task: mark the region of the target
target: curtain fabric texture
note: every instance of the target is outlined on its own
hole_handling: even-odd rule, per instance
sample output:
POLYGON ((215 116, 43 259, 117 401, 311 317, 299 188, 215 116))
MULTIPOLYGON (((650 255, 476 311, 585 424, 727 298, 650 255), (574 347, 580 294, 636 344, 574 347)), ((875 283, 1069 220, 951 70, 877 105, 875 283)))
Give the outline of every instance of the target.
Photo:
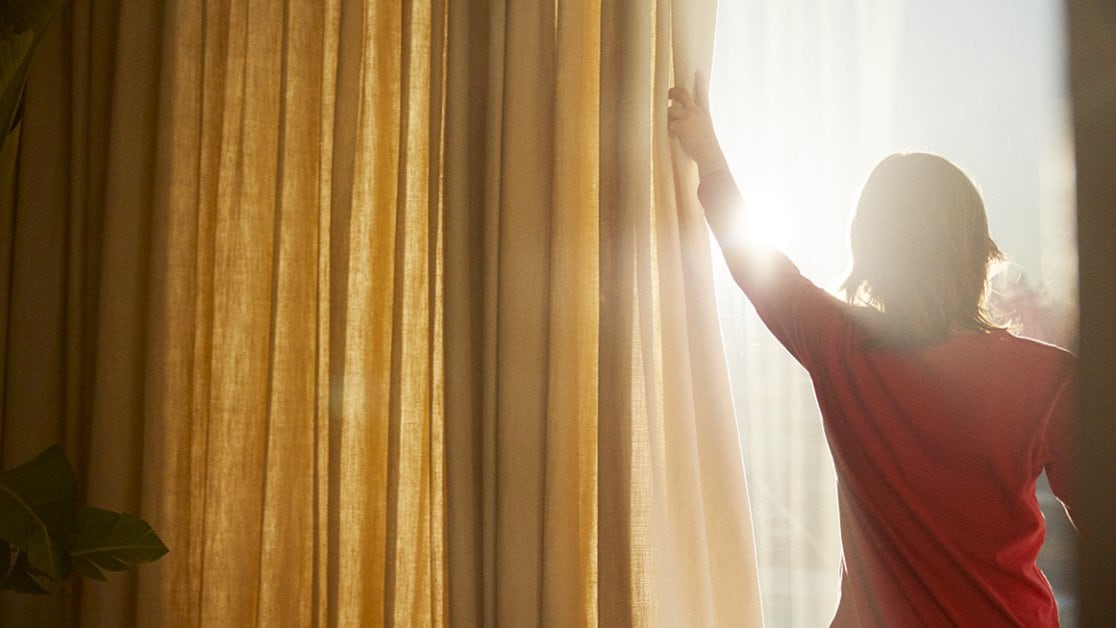
POLYGON ((759 612, 746 493, 709 276, 709 250, 691 169, 675 166, 665 126, 666 91, 673 79, 708 63, 709 2, 284 2, 71 3, 60 15, 33 69, 27 93, 18 198, 5 251, 9 265, 2 458, 8 466, 59 440, 77 464, 88 503, 137 513, 150 521, 172 551, 157 563, 41 600, 0 596, 0 617, 52 624, 79 621, 85 625, 757 625, 759 612))

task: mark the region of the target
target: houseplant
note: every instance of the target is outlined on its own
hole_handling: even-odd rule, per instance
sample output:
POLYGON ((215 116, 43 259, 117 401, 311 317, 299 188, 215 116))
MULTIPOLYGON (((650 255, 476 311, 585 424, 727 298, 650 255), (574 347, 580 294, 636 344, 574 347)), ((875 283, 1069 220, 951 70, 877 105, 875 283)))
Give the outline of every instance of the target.
POLYGON ((31 460, 11 469, 0 472, 0 590, 9 589, 24 593, 46 593, 51 582, 63 580, 75 572, 83 576, 106 581, 104 570, 119 571, 138 563, 156 560, 168 550, 147 522, 126 514, 76 504, 77 484, 72 467, 59 448, 55 446, 47 449, 31 460))

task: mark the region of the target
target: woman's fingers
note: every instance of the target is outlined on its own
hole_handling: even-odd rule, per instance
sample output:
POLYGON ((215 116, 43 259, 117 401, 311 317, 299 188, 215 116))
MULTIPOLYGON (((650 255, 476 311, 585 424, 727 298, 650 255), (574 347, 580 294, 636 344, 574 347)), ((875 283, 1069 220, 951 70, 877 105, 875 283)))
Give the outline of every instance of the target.
POLYGON ((695 103, 689 91, 683 88, 675 86, 671 88, 668 93, 668 98, 675 101, 684 109, 694 107, 695 103))
POLYGON ((668 132, 670 136, 678 137, 688 144, 694 129, 691 124, 701 112, 689 91, 680 87, 673 87, 669 90, 668 95, 672 102, 667 110, 668 118, 668 132))
POLYGON ((669 121, 674 121, 679 120, 698 111, 695 101, 689 91, 680 87, 673 87, 668 91, 668 96, 672 102, 668 108, 667 112, 669 121))

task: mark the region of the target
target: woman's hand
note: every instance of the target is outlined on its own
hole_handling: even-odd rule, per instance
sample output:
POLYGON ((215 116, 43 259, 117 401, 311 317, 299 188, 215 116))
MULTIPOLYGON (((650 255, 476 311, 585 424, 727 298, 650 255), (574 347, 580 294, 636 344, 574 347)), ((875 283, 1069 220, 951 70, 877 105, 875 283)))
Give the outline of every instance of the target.
POLYGON ((696 99, 685 89, 677 86, 670 89, 668 96, 672 103, 668 109, 668 126, 670 135, 677 138, 685 154, 696 162, 701 175, 723 169, 727 169, 727 165, 715 133, 708 109, 708 89, 700 74, 695 82, 696 99))

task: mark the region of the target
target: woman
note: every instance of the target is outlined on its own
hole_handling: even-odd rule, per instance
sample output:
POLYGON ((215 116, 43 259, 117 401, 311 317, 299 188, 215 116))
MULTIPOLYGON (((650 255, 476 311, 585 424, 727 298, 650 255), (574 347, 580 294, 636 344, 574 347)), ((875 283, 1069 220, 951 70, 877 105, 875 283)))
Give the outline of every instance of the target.
POLYGON ((1045 468, 1055 494, 1065 503, 1075 359, 1062 349, 1014 336, 990 323, 982 308, 988 263, 1001 255, 990 237, 981 197, 967 177, 947 160, 928 154, 895 154, 881 161, 865 183, 851 227, 852 269, 844 284, 845 303, 807 281, 784 255, 746 237, 743 202, 717 142, 702 88, 697 100, 677 86, 670 91, 669 129, 700 172, 699 198, 735 279, 772 333, 811 374, 836 470, 843 551, 840 602, 831 626, 1057 626, 1059 621, 1051 589, 1035 562, 1046 529, 1035 495, 1036 479, 1045 468))

